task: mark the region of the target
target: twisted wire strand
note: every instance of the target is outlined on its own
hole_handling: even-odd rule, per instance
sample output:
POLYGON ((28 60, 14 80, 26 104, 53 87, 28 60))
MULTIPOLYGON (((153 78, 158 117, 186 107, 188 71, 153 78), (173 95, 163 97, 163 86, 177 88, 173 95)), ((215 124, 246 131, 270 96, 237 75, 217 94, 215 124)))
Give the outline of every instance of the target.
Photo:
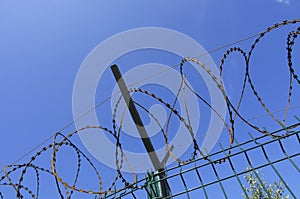
MULTIPOLYGON (((296 39, 300 33, 300 26, 295 30, 288 33, 286 42, 287 62, 289 73, 287 99, 282 119, 278 119, 266 104, 258 92, 254 81, 252 80, 250 72, 250 64, 253 53, 259 42, 271 32, 279 28, 289 25, 300 23, 299 19, 293 20, 286 20, 269 27, 260 34, 254 35, 257 37, 251 45, 249 50, 246 51, 239 47, 230 47, 224 54, 220 61, 219 69, 219 73, 215 74, 200 60, 188 57, 183 59, 178 64, 181 76, 181 83, 176 93, 173 103, 169 103, 152 92, 139 88, 130 88, 129 92, 133 93, 138 92, 156 100, 168 110, 169 112, 166 124, 162 125, 155 115, 150 112, 142 103, 133 102, 149 115, 160 129, 166 146, 166 150, 174 160, 181 164, 185 164, 194 160, 199 153, 200 155, 213 164, 225 162, 226 158, 221 159, 213 162, 201 151, 193 129, 191 125, 188 105, 186 98, 186 89, 190 90, 195 96, 213 111, 224 124, 229 134, 229 148, 232 147, 235 136, 235 127, 237 118, 256 131, 264 134, 273 138, 279 138, 288 134, 290 129, 286 129, 286 132, 280 135, 269 134, 265 129, 259 127, 242 115, 240 111, 244 97, 245 99, 245 91, 248 84, 257 101, 267 114, 275 123, 284 128, 287 118, 288 112, 291 108, 291 104, 294 82, 298 86, 300 82, 299 76, 296 72, 293 61, 293 51, 296 39), (206 72, 222 94, 224 100, 226 104, 229 122, 219 114, 214 107, 188 84, 187 79, 188 75, 184 73, 184 68, 188 62, 196 64, 206 72), (243 79, 241 92, 236 105, 230 100, 225 89, 223 73, 226 62, 229 56, 235 52, 243 58, 245 70, 243 79), (193 141, 193 147, 192 158, 186 160, 182 160, 175 156, 170 146, 168 135, 172 116, 175 116, 184 125, 188 132, 187 134, 193 141), (175 108, 180 94, 183 96, 185 117, 175 108)), ((16 198, 24 198, 24 193, 35 199, 40 196, 41 176, 42 172, 54 177, 58 194, 62 198, 71 198, 75 192, 94 195, 95 197, 104 198, 107 194, 118 191, 124 188, 117 188, 117 183, 119 179, 125 186, 125 189, 139 188, 134 186, 137 181, 135 172, 122 148, 121 135, 126 107, 124 106, 118 126, 117 123, 117 113, 122 97, 119 97, 114 107, 112 119, 112 131, 108 128, 100 126, 88 126, 80 128, 66 135, 59 132, 54 134, 52 143, 44 147, 33 155, 27 163, 17 165, 15 164, 9 165, 4 168, 4 175, 0 177, 0 187, 11 187, 16 193, 16 198), (115 144, 115 161, 117 174, 113 179, 110 185, 104 190, 102 178, 98 169, 91 159, 72 142, 71 138, 78 133, 89 129, 97 129, 109 134, 114 138, 115 144), (69 184, 67 179, 62 179, 58 173, 57 162, 57 154, 65 145, 75 151, 77 160, 76 169, 73 181, 69 184), (84 189, 78 186, 83 161, 87 162, 92 169, 96 176, 98 189, 96 191, 91 189, 84 189), (47 151, 51 151, 50 169, 45 168, 34 164, 35 160, 47 151), (36 184, 34 189, 27 186, 24 181, 29 169, 33 169, 36 184), (125 163, 128 165, 133 176, 133 182, 129 182, 123 174, 122 169, 125 163), (18 180, 14 182, 13 177, 20 172, 18 180), (63 194, 62 186, 64 190, 63 194)), ((4 198, 3 191, 0 190, 0 198, 4 198)))

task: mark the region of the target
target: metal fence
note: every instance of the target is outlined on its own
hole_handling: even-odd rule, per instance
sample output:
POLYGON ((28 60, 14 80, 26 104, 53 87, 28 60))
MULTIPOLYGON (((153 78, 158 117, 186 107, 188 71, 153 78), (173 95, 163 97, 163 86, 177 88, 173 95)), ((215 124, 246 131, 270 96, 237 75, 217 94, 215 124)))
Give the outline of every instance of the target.
MULTIPOLYGON (((52 191, 59 198, 152 198, 252 198, 248 186, 247 176, 252 175, 260 186, 261 191, 267 192, 267 198, 270 198, 269 185, 276 183, 282 184, 285 190, 283 195, 292 198, 300 198, 300 187, 299 183, 300 175, 300 142, 299 133, 300 119, 296 117, 296 123, 291 126, 285 126, 287 121, 291 122, 290 118, 292 110, 291 98, 292 94, 297 99, 300 80, 293 66, 292 52, 296 39, 300 33, 300 26, 287 34, 287 60, 289 73, 288 86, 288 96, 282 121, 278 119, 258 93, 249 72, 250 58, 257 44, 267 34, 279 28, 300 23, 300 19, 296 19, 275 24, 256 36, 258 36, 247 52, 238 47, 231 48, 224 54, 220 64, 220 76, 216 77, 206 65, 194 58, 184 58, 179 65, 182 85, 177 92, 185 93, 184 88, 188 89, 207 107, 223 121, 229 134, 229 147, 225 148, 220 144, 220 150, 206 155, 200 152, 197 141, 201 140, 196 137, 189 123, 189 119, 184 117, 174 107, 176 101, 170 104, 155 94, 139 88, 131 88, 128 92, 137 92, 158 102, 174 115, 178 121, 183 123, 188 131, 187 136, 191 137, 194 145, 191 159, 179 161, 171 167, 150 172, 140 180, 136 180, 134 171, 128 179, 134 178, 133 183, 127 182, 126 173, 121 170, 122 163, 127 159, 122 150, 123 143, 120 137, 122 130, 117 128, 116 112, 119 107, 120 97, 114 108, 112 119, 112 129, 101 126, 88 126, 80 128, 66 135, 60 132, 54 134, 52 143, 43 147, 25 163, 8 165, 0 176, 0 198, 23 198, 27 196, 31 198, 39 198, 50 197, 41 195, 52 191), (116 151, 116 164, 117 168, 110 183, 106 187, 103 179, 106 175, 101 176, 99 169, 104 166, 87 156, 73 140, 76 134, 87 129, 101 130, 114 140, 116 151), (185 83, 186 76, 183 72, 183 65, 188 62, 192 62, 198 65, 206 72, 221 91, 227 106, 228 118, 222 118, 210 104, 194 90, 185 83), (237 52, 245 58, 245 71, 241 94, 236 107, 225 90, 222 80, 223 63, 230 54, 237 52), (246 91, 248 85, 254 98, 272 120, 280 126, 280 130, 270 133, 266 130, 249 122, 249 116, 245 117, 239 112, 242 99, 246 91), (250 128, 252 132, 264 134, 258 138, 250 133, 248 141, 242 142, 236 140, 234 132, 248 129, 235 129, 237 122, 241 122, 250 128), (69 148, 75 155, 74 157, 64 151, 57 155, 63 147, 69 148), (76 175, 67 175, 68 171, 74 169, 76 175), (79 176, 84 179, 81 182, 79 176), (85 185, 89 182, 89 188, 85 185)), ((169 146, 167 132, 167 127, 172 124, 168 123, 164 126, 159 124, 166 146, 169 146)), ((136 104, 157 121, 155 117, 144 107, 140 104, 136 104)))
MULTIPOLYGON (((168 183, 170 196, 164 198, 243 198, 241 197, 250 198, 250 193, 246 192, 247 183, 244 177, 250 173, 254 174, 265 191, 268 185, 262 183, 264 177, 256 171, 263 171, 267 182, 273 183, 275 181, 281 181, 286 189, 285 194, 292 198, 300 198, 300 184, 298 183, 300 178, 300 171, 299 167, 300 159, 300 143, 299 130, 293 130, 278 138, 272 138, 266 135, 254 138, 250 133, 250 140, 239 144, 235 139, 235 145, 231 148, 224 149, 220 144, 221 150, 206 157, 195 160, 185 165, 179 165, 166 170, 167 176, 158 179, 159 173, 149 173, 147 177, 128 187, 108 195, 105 198, 159 198, 161 188, 160 186, 165 184, 165 179, 168 183), (231 149, 231 154, 228 153, 231 149)), ((285 130, 283 129, 272 133, 273 136, 285 130)))

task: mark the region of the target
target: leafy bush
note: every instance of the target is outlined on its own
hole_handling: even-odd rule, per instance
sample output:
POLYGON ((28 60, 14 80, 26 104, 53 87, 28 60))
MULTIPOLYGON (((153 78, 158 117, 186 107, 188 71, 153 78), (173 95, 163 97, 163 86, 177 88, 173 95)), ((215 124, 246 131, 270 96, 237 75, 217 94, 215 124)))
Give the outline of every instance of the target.
POLYGON ((249 185, 249 187, 244 186, 244 188, 247 194, 247 196, 244 193, 244 198, 248 198, 246 197, 248 196, 249 199, 288 199, 289 195, 284 196, 285 187, 282 182, 283 181, 275 182, 272 184, 267 184, 264 178, 263 174, 259 175, 259 172, 255 170, 250 172, 246 175, 244 176, 246 180, 249 185))

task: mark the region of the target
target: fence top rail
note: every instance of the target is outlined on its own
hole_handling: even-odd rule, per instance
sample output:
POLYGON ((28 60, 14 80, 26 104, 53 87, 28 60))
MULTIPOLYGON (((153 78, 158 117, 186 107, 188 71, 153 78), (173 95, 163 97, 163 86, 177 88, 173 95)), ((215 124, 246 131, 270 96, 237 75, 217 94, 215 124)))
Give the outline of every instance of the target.
MULTIPOLYGON (((248 140, 241 143, 236 142, 236 144, 230 148, 222 149, 218 151, 208 155, 209 159, 205 157, 198 158, 186 164, 179 164, 170 168, 165 169, 167 174, 172 171, 181 170, 174 174, 166 176, 166 179, 172 178, 181 174, 183 174, 199 168, 207 166, 211 164, 218 163, 222 164, 222 162, 218 162, 218 160, 223 159, 229 158, 254 149, 263 146, 270 144, 279 140, 282 140, 291 137, 295 136, 300 144, 299 135, 300 130, 296 130, 300 123, 295 124, 278 130, 269 134, 275 134, 284 131, 288 129, 287 133, 280 137, 272 138, 268 135, 264 135, 254 138, 248 140), (237 148, 238 150, 231 154, 225 154, 230 150, 234 149, 237 148), (196 164, 201 161, 208 161, 202 164, 198 165, 196 164), (223 155, 223 157, 217 157, 214 161, 214 158, 219 155, 223 155), (262 140, 267 137, 271 139, 262 140), (259 144, 258 141, 264 141, 259 144), (184 166, 186 169, 182 170, 184 166), (244 147, 248 145, 250 147, 244 147)), ((120 189, 113 193, 107 194, 106 197, 110 198, 114 196, 122 194, 122 195, 126 195, 145 188, 146 184, 150 184, 147 181, 147 176, 145 178, 137 180, 137 182, 127 187, 120 189)), ((242 175, 254 170, 263 168, 271 164, 267 163, 252 168, 246 171, 238 172, 236 175, 242 175)), ((292 154, 287 157, 281 158, 273 162, 274 164, 280 162, 289 158, 292 158, 300 155, 300 153, 292 154)), ((209 185, 214 184, 218 182, 218 180, 205 184, 197 188, 202 188, 209 185)), ((235 177, 235 175, 230 175, 228 177, 220 179, 222 181, 231 178, 235 177)), ((151 172, 147 175, 153 175, 151 172)))

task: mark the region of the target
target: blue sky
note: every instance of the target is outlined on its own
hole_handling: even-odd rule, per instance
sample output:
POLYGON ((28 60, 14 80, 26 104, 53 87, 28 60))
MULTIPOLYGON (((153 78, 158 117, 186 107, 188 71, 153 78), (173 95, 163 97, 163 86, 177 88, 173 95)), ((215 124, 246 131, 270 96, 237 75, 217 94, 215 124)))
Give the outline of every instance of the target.
MULTIPOLYGON (((0 119, 2 140, 0 147, 0 169, 13 162, 69 123, 73 121, 72 108, 72 97, 73 85, 79 68, 85 58, 98 44, 114 34, 134 28, 147 27, 160 27, 172 29, 183 33, 197 41, 208 51, 216 48, 263 31, 267 27, 283 20, 299 18, 300 0, 286 0, 218 1, 214 0, 164 1, 98 1, 94 0, 90 1, 51 0, 47 1, 30 0, 26 1, 8 0, 0 0, 0 87, 1 95, 0 102, 1 112, 0 119)), ((278 69, 270 68, 279 63, 285 64, 285 46, 287 28, 284 33, 276 33, 258 50, 253 59, 258 60, 253 69, 253 75, 261 92, 268 91, 272 93, 262 94, 270 103, 272 110, 281 110, 283 104, 275 100, 271 89, 275 87, 284 93, 285 85, 277 82, 288 70, 284 66, 278 69), (273 85, 265 80, 266 74, 271 78, 273 85), (275 61, 274 57, 284 57, 275 61), (272 48, 275 43, 278 48, 272 48)), ((224 81, 229 85, 228 89, 232 94, 232 98, 238 95, 237 86, 244 71, 237 66, 226 72, 229 78, 224 81)), ((217 65, 218 65, 225 48, 211 55, 217 65)), ((101 94, 97 93, 96 103, 109 96, 110 92, 101 94)), ((246 115, 250 118, 264 113, 254 111, 246 115)), ((171 55, 166 63, 176 64, 181 60, 177 59, 171 60, 171 55)), ((145 58, 133 63, 152 62, 151 58, 145 58)), ((74 124, 62 132, 67 133, 75 129, 74 124)), ((250 41, 239 45, 249 50, 250 41)), ((299 106, 298 101, 294 99, 292 106, 299 106)), ((254 110, 253 107, 246 107, 243 111, 254 110)), ((123 67, 123 71, 129 70, 131 66, 123 67)), ((241 61, 233 58, 232 63, 241 61)), ((126 55, 122 61, 126 64, 126 55)), ((30 159, 30 155, 21 161, 30 159)), ((299 91, 294 96, 299 96, 299 91)), ((113 79, 107 82, 113 83, 113 79)), ((111 125, 107 121, 105 125, 111 125)))

